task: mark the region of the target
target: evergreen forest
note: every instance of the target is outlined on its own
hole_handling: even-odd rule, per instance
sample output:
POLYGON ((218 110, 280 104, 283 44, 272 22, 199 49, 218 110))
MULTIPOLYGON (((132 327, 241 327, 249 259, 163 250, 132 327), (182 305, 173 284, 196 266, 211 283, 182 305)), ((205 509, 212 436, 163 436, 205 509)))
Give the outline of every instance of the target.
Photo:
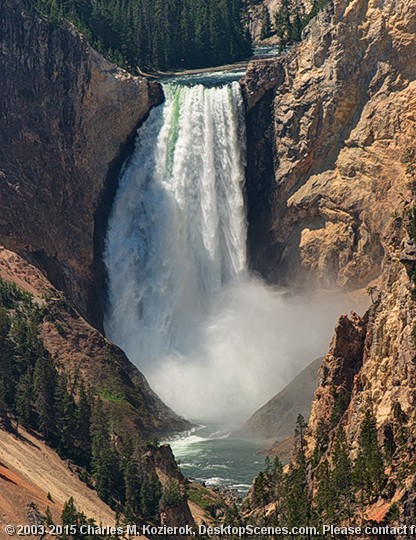
POLYGON ((118 64, 133 72, 142 71, 205 67, 230 63, 250 57, 252 50, 250 36, 243 23, 243 0, 25 0, 28 7, 35 9, 53 21, 59 22, 65 19, 71 21, 89 40, 97 50, 118 64))
POLYGON ((304 4, 296 0, 282 0, 278 8, 274 13, 272 18, 268 8, 264 5, 261 12, 261 26, 260 37, 262 41, 273 36, 278 38, 280 51, 302 40, 302 32, 312 18, 313 18, 326 6, 331 3, 331 0, 313 0, 310 10, 306 10, 304 4))
POLYGON ((61 310, 67 311, 72 309, 64 299, 50 299, 45 297, 42 305, 28 293, 0 278, 0 422, 6 429, 19 435, 21 425, 34 434, 40 434, 48 445, 55 450, 62 459, 66 459, 77 465, 80 479, 95 489, 101 499, 130 522, 140 519, 158 523, 160 512, 187 499, 178 482, 164 490, 156 474, 152 454, 157 453, 158 445, 156 440, 146 441, 138 435, 120 430, 115 437, 114 420, 109 414, 98 388, 86 388, 77 375, 71 379, 59 368, 59 364, 45 348, 40 337, 42 323, 46 321, 54 325, 60 335, 64 331, 56 314, 61 310))

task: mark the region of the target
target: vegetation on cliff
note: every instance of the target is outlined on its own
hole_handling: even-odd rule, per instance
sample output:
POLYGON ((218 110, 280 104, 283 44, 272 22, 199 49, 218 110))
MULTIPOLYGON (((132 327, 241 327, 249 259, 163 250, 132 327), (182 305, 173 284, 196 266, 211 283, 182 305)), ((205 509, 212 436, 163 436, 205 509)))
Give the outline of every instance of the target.
MULTIPOLYGON (((385 444, 381 449, 378 439, 374 416, 368 411, 361 425, 359 437, 360 448, 354 460, 350 456, 351 449, 342 426, 337 427, 330 446, 327 437, 325 449, 317 450, 311 456, 307 450, 308 427, 300 414, 298 418, 295 430, 296 443, 293 458, 285 469, 277 455, 273 462, 267 456, 264 469, 255 480, 248 498, 244 504, 243 511, 248 521, 269 526, 283 526, 287 527, 314 526, 318 528, 324 523, 349 524, 362 522, 367 507, 378 500, 387 486, 387 478, 384 471, 391 459, 385 444)), ((387 521, 397 519, 396 514, 390 511, 387 521)), ((317 438, 315 445, 319 446, 320 442, 317 438)))
POLYGON ((251 41, 242 21, 242 0, 213 0, 209 2, 205 0, 116 0, 83 0, 79 2, 64 0, 26 0, 26 5, 34 7, 43 14, 56 21, 65 18, 71 21, 92 42, 96 49, 120 65, 134 71, 139 67, 143 69, 161 69, 203 67, 224 64, 247 58, 251 53, 251 41))
MULTIPOLYGON (((158 522, 161 510, 186 505, 185 488, 179 483, 182 478, 172 458, 169 466, 169 457, 163 448, 159 449, 157 443, 144 440, 137 431, 129 432, 122 427, 123 421, 118 419, 118 414, 122 414, 123 394, 105 393, 101 386, 85 388, 79 373, 70 379, 65 370, 59 370, 59 361, 48 352, 41 339, 41 326, 45 321, 54 324, 59 334, 66 332, 59 321, 56 303, 46 297, 41 301, 13 284, 0 279, 0 418, 6 428, 19 432, 19 425, 39 433, 61 458, 66 459, 77 465, 80 478, 95 488, 100 498, 130 522, 140 519, 158 522), (162 486, 157 474, 157 463, 171 467, 171 479, 167 486, 162 486)), ((58 305, 60 310, 71 310, 70 306, 61 298, 58 305)))
POLYGON ((264 5, 261 15, 261 27, 260 38, 263 40, 275 35, 279 41, 279 45, 281 50, 301 40, 303 30, 312 18, 316 16, 320 10, 332 2, 332 0, 313 0, 310 10, 306 10, 304 4, 293 0, 282 0, 279 7, 273 14, 273 22, 268 8, 264 5))

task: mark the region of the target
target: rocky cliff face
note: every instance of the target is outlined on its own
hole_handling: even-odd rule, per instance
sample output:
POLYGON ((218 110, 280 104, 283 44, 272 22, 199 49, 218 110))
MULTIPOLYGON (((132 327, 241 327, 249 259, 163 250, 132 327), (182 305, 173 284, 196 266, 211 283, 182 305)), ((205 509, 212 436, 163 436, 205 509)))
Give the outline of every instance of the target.
POLYGON ((101 285, 100 254, 104 236, 105 223, 116 184, 116 174, 125 146, 131 139, 139 122, 147 115, 151 107, 162 99, 159 86, 142 79, 131 77, 99 56, 76 31, 69 26, 49 23, 38 15, 25 11, 19 2, 0 0, 0 78, 2 86, 2 98, 0 104, 0 244, 28 257, 44 270, 54 285, 64 291, 81 312, 96 324, 100 325, 100 311, 97 301, 97 290, 101 285))
POLYGON ((360 288, 378 278, 371 290, 372 306, 362 318, 355 314, 340 317, 329 351, 322 364, 308 428, 308 481, 311 493, 316 495, 320 464, 332 463, 335 437, 341 428, 346 434, 346 447, 353 463, 358 455, 360 430, 369 411, 375 418, 379 444, 383 451, 386 478, 382 489, 363 505, 356 498, 350 507, 357 520, 410 524, 416 515, 414 458, 416 425, 414 412, 416 380, 415 300, 416 238, 415 200, 416 158, 414 143, 416 132, 416 5, 410 1, 335 0, 333 9, 319 15, 306 30, 304 40, 287 55, 274 61, 253 63, 243 84, 247 102, 249 123, 261 131, 258 122, 263 122, 263 137, 250 140, 248 191, 256 194, 249 209, 252 265, 274 281, 293 282, 293 275, 310 279, 323 287, 360 288), (316 452, 324 433, 328 437, 318 461, 316 452), (263 207, 260 226, 255 220, 258 207, 263 207), (391 512, 393 502, 398 505, 396 515, 391 512))
POLYGON ((293 431, 298 413, 302 414, 306 421, 308 420, 310 415, 312 402, 317 385, 317 374, 322 362, 322 357, 310 363, 305 369, 304 369, 282 390, 256 411, 251 416, 237 433, 239 436, 258 439, 262 440, 281 441, 293 435, 293 431))
POLYGON ((139 433, 146 438, 189 429, 191 424, 177 415, 163 403, 151 389, 143 374, 131 363, 120 349, 104 338, 102 334, 85 321, 71 306, 63 295, 53 287, 37 268, 20 256, 10 251, 0 247, 0 278, 13 283, 33 296, 36 303, 47 306, 52 315, 43 321, 39 330, 42 343, 53 358, 59 371, 64 372, 70 381, 82 380, 86 387, 93 388, 102 399, 117 428, 139 433))
POLYGON ((248 165, 249 243, 252 266, 273 282, 292 283, 298 278, 312 280, 325 288, 339 287, 348 290, 362 287, 380 275, 383 258, 388 251, 386 242, 394 225, 395 211, 399 212, 404 200, 410 200, 404 157, 413 146, 415 119, 415 40, 416 8, 413 2, 392 0, 382 3, 364 0, 335 0, 333 8, 321 13, 304 32, 304 40, 286 55, 271 61, 252 62, 243 83, 248 110, 248 132, 261 132, 261 137, 249 137, 248 165))
MULTIPOLYGON (((274 20, 276 12, 280 9, 282 3, 281 0, 248 0, 246 10, 249 23, 249 28, 254 44, 261 44, 274 45, 278 46, 279 42, 278 36, 274 33, 274 20), (270 36, 265 39, 261 39, 262 21, 262 15, 264 7, 268 8, 272 29, 271 27, 272 32, 270 36)), ((298 0, 295 5, 302 11, 308 14, 312 8, 312 0, 298 0)))
POLYGON ((414 257, 410 268, 409 246, 415 246, 416 238, 408 231, 412 229, 409 213, 405 211, 404 215, 396 218, 396 236, 391 236, 380 288, 374 292, 376 300, 363 319, 353 314, 351 318, 341 317, 329 352, 320 369, 319 383, 313 404, 309 428, 309 456, 313 453, 317 441, 319 425, 325 422, 330 425, 328 456, 333 449, 333 438, 340 425, 346 432, 351 459, 356 458, 359 448, 359 432, 366 414, 369 410, 376 420, 379 440, 385 456, 387 483, 379 499, 367 507, 365 515, 367 519, 384 520, 393 500, 400 507, 400 523, 410 525, 416 514, 414 493, 416 484, 414 472, 416 420, 414 409, 416 401, 416 351, 415 328, 416 307, 413 278, 416 266, 414 257), (331 426, 331 418, 336 420, 331 426))

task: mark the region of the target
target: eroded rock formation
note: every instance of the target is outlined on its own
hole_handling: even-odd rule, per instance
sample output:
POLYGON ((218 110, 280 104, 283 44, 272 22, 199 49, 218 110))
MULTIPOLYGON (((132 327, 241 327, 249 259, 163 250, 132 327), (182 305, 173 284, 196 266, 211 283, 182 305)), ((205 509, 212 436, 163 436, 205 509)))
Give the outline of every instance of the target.
POLYGON ((366 286, 376 279, 369 291, 373 304, 363 318, 354 314, 340 318, 330 349, 322 364, 308 428, 308 481, 311 493, 316 493, 319 463, 331 462, 336 433, 345 430, 348 451, 353 462, 358 455, 361 427, 368 411, 374 417, 380 446, 383 450, 386 479, 382 490, 359 510, 351 506, 355 519, 379 522, 391 521, 410 525, 416 514, 414 461, 415 457, 416 349, 415 331, 416 301, 415 287, 416 237, 415 201, 416 155, 414 144, 416 133, 416 5, 411 1, 334 0, 333 9, 322 13, 306 28, 304 41, 280 59, 253 63, 243 83, 248 108, 249 132, 252 124, 263 137, 249 139, 248 193, 257 195, 249 203, 251 264, 273 281, 294 283, 294 276, 326 288, 339 287, 350 290, 366 286), (328 437, 318 460, 316 450, 324 430, 328 437), (274 72, 275 84, 271 85, 270 76, 274 72), (395 503, 397 514, 389 513, 395 503))
POLYGON ((162 98, 159 86, 140 78, 130 76, 105 60, 69 25, 50 23, 38 15, 25 11, 21 3, 10 0, 0 0, 0 74, 2 98, 0 105, 0 243, 6 247, 31 258, 88 318, 99 325, 101 316, 96 292, 101 277, 100 258, 106 219, 116 186, 116 175, 126 143, 132 140, 137 125, 162 98), (94 285, 94 277, 100 278, 94 285))
POLYGON ((248 193, 249 239, 252 266, 272 281, 288 284, 299 278, 311 280, 326 288, 338 287, 350 290, 365 286, 380 275, 383 258, 387 252, 386 241, 394 227, 394 216, 411 197, 407 185, 405 155, 414 145, 416 96, 416 42, 415 38, 416 6, 410 1, 389 0, 383 4, 365 0, 335 0, 333 11, 329 8, 318 16, 305 31, 304 40, 286 55, 271 61, 252 62, 242 83, 248 108, 249 157, 247 189, 248 193))

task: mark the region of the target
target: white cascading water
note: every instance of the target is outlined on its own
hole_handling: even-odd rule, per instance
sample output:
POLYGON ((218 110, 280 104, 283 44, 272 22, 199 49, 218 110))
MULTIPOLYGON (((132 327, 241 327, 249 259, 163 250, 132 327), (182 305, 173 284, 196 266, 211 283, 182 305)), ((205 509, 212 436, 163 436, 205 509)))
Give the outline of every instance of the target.
POLYGON ((246 260, 246 223, 243 192, 245 172, 245 127, 243 103, 239 85, 235 82, 223 87, 164 85, 166 103, 153 109, 138 133, 135 152, 123 171, 109 224, 105 255, 109 279, 109 303, 105 323, 106 333, 144 373, 157 393, 178 412, 189 418, 229 422, 241 420, 278 391, 307 363, 324 352, 340 304, 330 301, 309 302, 304 299, 288 298, 248 275, 246 260), (317 309, 323 316, 317 318, 317 309))

